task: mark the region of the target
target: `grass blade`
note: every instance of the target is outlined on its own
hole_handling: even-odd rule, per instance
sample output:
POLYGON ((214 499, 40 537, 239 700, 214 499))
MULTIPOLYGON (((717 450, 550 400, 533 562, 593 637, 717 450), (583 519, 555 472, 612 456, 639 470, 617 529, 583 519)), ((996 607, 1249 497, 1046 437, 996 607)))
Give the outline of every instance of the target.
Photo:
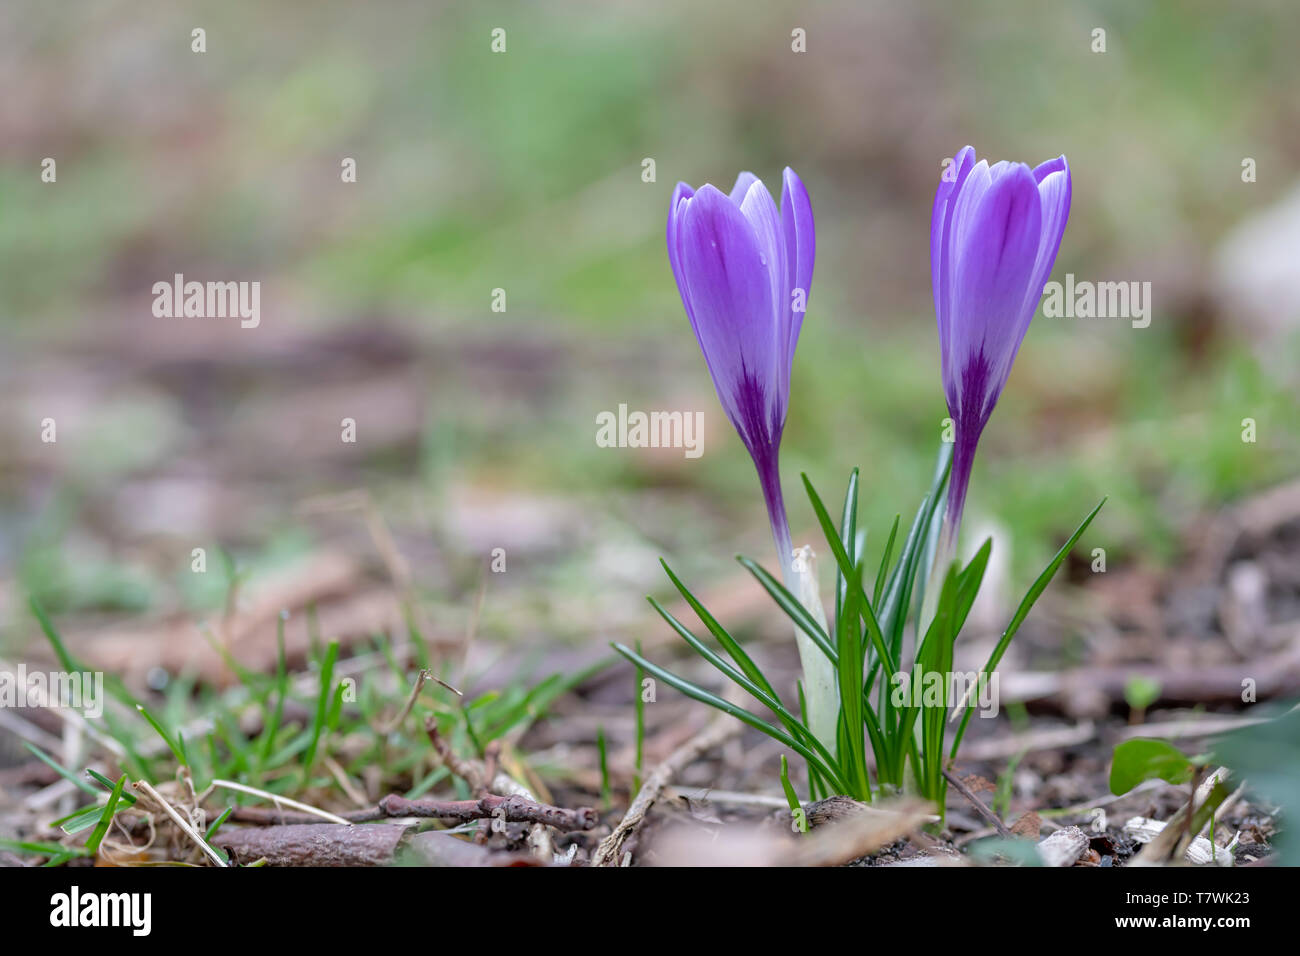
MULTIPOLYGON (((779 701, 779 696, 765 676, 736 640, 731 636, 703 606, 678 578, 662 558, 661 564, 673 584, 700 620, 748 678, 756 684, 772 699, 779 701)), ((661 614, 666 613, 656 605, 661 614)))
POLYGON ((844 611, 837 623, 838 648, 841 665, 837 670, 841 703, 840 711, 839 754, 845 773, 851 776, 855 789, 851 795, 867 801, 871 799, 870 785, 866 768, 862 694, 863 646, 859 622, 859 603, 862 595, 861 578, 862 564, 857 564, 847 581, 847 590, 844 611))
POLYGON ((810 637, 834 664, 838 665, 838 654, 826 633, 801 603, 778 581, 768 572, 751 559, 738 555, 736 560, 752 574, 781 608, 802 631, 810 637))
POLYGON ((98 797, 99 792, 79 775, 62 766, 30 742, 23 741, 23 746, 36 757, 60 775, 88 794, 98 797))
POLYGON ((94 830, 85 845, 90 854, 95 854, 105 836, 117 809, 127 778, 124 773, 117 781, 94 830))
POLYGON ((235 809, 234 805, 229 805, 213 822, 207 829, 204 838, 209 844, 219 829, 230 816, 235 809))
POLYGON ((320 687, 310 740, 303 762, 302 779, 306 781, 312 769, 321 736, 326 724, 328 706, 332 696, 332 681, 334 666, 339 653, 339 641, 330 642, 321 666, 320 679, 320 687))
MULTIPOLYGON (((856 533, 856 523, 858 503, 858 489, 859 469, 855 467, 851 473, 843 505, 840 526, 841 545, 848 554, 851 550, 855 561, 857 556, 856 533)), ((846 580, 842 571, 837 564, 836 585, 836 620, 840 619, 845 597, 846 580)))
POLYGON ((158 720, 141 704, 137 704, 136 709, 146 720, 162 739, 168 748, 181 766, 187 766, 188 762, 181 748, 174 742, 158 720))
POLYGON ((876 607, 880 606, 890 561, 897 534, 901 516, 896 514, 882 556, 874 587, 872 605, 876 607))
POLYGON ((781 702, 724 660, 710 649, 695 635, 653 598, 648 598, 649 602, 677 634, 702 657, 730 680, 742 688, 764 706, 776 713, 789 732, 818 750, 826 761, 833 762, 833 758, 811 731, 783 706, 781 702))
POLYGON ((838 773, 829 766, 815 752, 780 729, 764 721, 755 715, 652 663, 621 644, 615 643, 611 645, 618 653, 656 678, 698 701, 730 715, 789 747, 804 758, 836 786, 846 788, 838 773))
POLYGON ((782 753, 780 778, 783 790, 790 810, 793 823, 798 832, 802 833, 807 832, 807 825, 805 813, 796 793, 790 781, 788 771, 788 761, 782 753))

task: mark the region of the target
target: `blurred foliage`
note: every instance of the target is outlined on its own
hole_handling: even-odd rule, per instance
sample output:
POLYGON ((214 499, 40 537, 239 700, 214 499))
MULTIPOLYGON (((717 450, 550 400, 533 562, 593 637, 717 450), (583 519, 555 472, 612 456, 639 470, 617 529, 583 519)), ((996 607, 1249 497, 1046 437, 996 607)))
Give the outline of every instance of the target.
MULTIPOLYGON (((177 272, 260 279, 275 302, 293 304, 264 321, 324 329, 386 320, 413 329, 432 354, 446 356, 466 341, 550 343, 554 375, 542 395, 488 408, 466 395, 493 393, 494 381, 439 383, 416 474, 391 468, 393 482, 417 481, 434 496, 454 480, 617 504, 620 495, 661 488, 677 518, 665 527, 630 522, 657 547, 718 570, 741 548, 766 559, 766 528, 750 463, 719 413, 666 263, 662 237, 667 199, 675 181, 729 183, 745 167, 774 184, 787 163, 808 183, 818 221, 819 261, 796 365, 782 464, 796 533, 814 529, 796 474, 823 481, 861 465, 864 520, 876 529, 914 508, 932 463, 943 410, 929 282, 928 223, 939 162, 969 140, 989 159, 1069 156, 1075 177, 1071 222, 1053 275, 1154 281, 1156 313, 1148 330, 1117 320, 1036 319, 977 460, 968 513, 993 517, 1009 534, 1020 576, 1043 562, 1099 496, 1112 496, 1094 531, 1116 561, 1175 558, 1180 530, 1194 515, 1299 472, 1296 338, 1268 345, 1283 373, 1262 368, 1259 345, 1226 314, 1204 318, 1204 274, 1225 231, 1279 198, 1297 177, 1299 106, 1291 93, 1300 11, 1291 0, 1038 3, 1000 0, 969 10, 935 2, 609 5, 172 3, 141 20, 125 2, 44 4, 22 0, 0 14, 5 137, 0 147, 0 321, 17 354, 38 355, 91 335, 104 314, 148 314, 150 283, 177 272), (633 408, 701 408, 711 423, 703 459, 670 465, 594 446, 595 414, 625 401, 633 408), (58 186, 39 182, 39 161, 58 157, 58 186), (338 183, 342 156, 358 159, 359 183, 338 183), (1241 156, 1259 160, 1260 182, 1240 183, 1241 156), (508 29, 507 55, 489 53, 490 28, 508 29), (205 26, 209 52, 190 53, 189 29, 205 26), (808 30, 808 54, 789 53, 792 27, 808 30), (1241 443, 1242 418, 1259 421, 1259 443, 1241 443), (493 288, 508 289, 508 313, 489 311, 493 288), (1093 28, 1107 29, 1108 53, 1089 51, 1093 28), (656 159, 657 182, 641 182, 642 158, 656 159)), ((114 554, 103 579, 54 558, 77 519, 42 515, 92 486, 159 463, 105 426, 68 499, 5 497, 17 543, 0 551, 51 604, 137 606, 150 600, 114 554)), ((183 426, 144 399, 131 408, 102 410, 135 436, 183 426)), ((536 572, 599 589, 582 554, 577 566, 536 572)))

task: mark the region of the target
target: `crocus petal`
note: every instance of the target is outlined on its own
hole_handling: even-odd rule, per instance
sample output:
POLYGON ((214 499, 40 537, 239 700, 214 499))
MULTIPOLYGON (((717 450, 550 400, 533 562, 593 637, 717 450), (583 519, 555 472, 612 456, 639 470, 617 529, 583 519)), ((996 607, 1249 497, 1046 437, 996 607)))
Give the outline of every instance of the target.
POLYGON ((975 152, 972 146, 966 146, 956 154, 945 169, 936 192, 932 214, 931 240, 932 288, 937 312, 941 314, 940 323, 941 331, 943 324, 942 315, 947 312, 945 296, 941 293, 943 274, 942 237, 946 234, 951 218, 950 197, 958 190, 975 163, 975 152))
POLYGON ((793 358, 805 313, 793 309, 792 292, 796 289, 801 290, 805 311, 810 292, 816 253, 815 225, 808 193, 800 178, 790 167, 784 169, 780 213, 787 258, 788 279, 785 289, 786 298, 780 311, 786 326, 782 338, 786 359, 783 370, 787 392, 793 358))
POLYGON ((1038 253, 1026 296, 1024 319, 1026 327, 1036 312, 1043 288, 1051 271, 1063 237, 1070 210, 1072 187, 1069 167, 1064 155, 1035 167, 1033 174, 1038 186, 1042 211, 1042 225, 1038 253))
POLYGON ((666 229, 666 240, 670 266, 677 284, 679 292, 693 327, 694 321, 679 253, 679 242, 678 238, 682 213, 687 203, 694 196, 694 190, 685 182, 678 182, 671 197, 666 229))
POLYGON ((772 323, 773 310, 770 278, 754 227, 737 205, 715 188, 705 184, 685 207, 678 234, 678 253, 683 270, 694 328, 707 360, 722 407, 752 451, 771 440, 771 423, 784 420, 771 372, 776 366, 776 338, 772 323))
POLYGON ((744 197, 755 182, 758 182, 758 178, 752 173, 748 171, 742 171, 738 175, 729 197, 733 203, 740 205, 744 197))
POLYGON ((1001 390, 1024 332, 1020 319, 1025 293, 1037 257, 1042 223, 1041 204, 1036 181, 1028 167, 1019 165, 989 175, 990 185, 971 214, 968 226, 955 236, 956 264, 954 288, 962 303, 963 321, 954 323, 951 358, 959 366, 952 371, 965 375, 966 364, 983 355, 991 369, 986 393, 981 396, 960 390, 957 414, 986 417, 1001 390))
POLYGON ((931 242, 932 284, 941 348, 941 361, 943 380, 949 381, 949 322, 952 311, 950 301, 950 250, 945 237, 950 233, 953 210, 951 199, 961 188, 976 163, 975 149, 968 145, 958 152, 945 170, 936 194, 932 216, 931 242))
POLYGON ((754 228, 760 251, 760 261, 767 271, 771 290, 771 299, 773 307, 772 326, 778 342, 783 348, 785 337, 782 333, 779 313, 789 297, 787 289, 788 273, 786 258, 786 248, 781 219, 776 205, 766 187, 756 179, 746 193, 740 205, 741 212, 754 228))

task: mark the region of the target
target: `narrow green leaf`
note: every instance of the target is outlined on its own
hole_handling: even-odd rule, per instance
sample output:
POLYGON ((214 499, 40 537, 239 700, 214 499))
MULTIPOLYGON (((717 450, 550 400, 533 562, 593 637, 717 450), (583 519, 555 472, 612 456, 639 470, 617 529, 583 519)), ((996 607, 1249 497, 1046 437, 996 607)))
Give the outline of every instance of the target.
POLYGON ((86 843, 86 848, 92 855, 96 853, 106 833, 117 810, 127 778, 124 773, 117 781, 100 817, 98 823, 86 843))
POLYGON ((862 565, 858 563, 847 578, 847 592, 844 611, 837 623, 837 637, 840 666, 837 670, 841 703, 838 754, 842 767, 856 785, 852 796, 869 801, 871 796, 868 774, 866 766, 862 698, 863 646, 859 624, 862 593, 861 579, 862 565))
MULTIPOLYGON (((638 665, 635 672, 636 680, 634 691, 636 736, 635 745, 635 771, 633 781, 633 792, 640 793, 644 761, 644 745, 646 724, 645 717, 645 703, 643 691, 643 672, 638 665)), ((637 654, 641 653, 641 643, 637 641, 637 654)))
POLYGON ((923 554, 932 548, 934 517, 938 511, 951 466, 952 444, 941 443, 931 488, 918 509, 896 566, 891 574, 885 593, 884 604, 878 616, 897 665, 902 642, 902 637, 912 600, 917 575, 923 568, 923 554))
POLYGON ((661 564, 673 584, 700 620, 748 678, 760 687, 770 697, 779 701, 779 696, 758 667, 740 645, 703 606, 678 578, 661 557, 661 564))
POLYGON ((990 536, 972 558, 970 563, 961 571, 957 584, 958 588, 955 609, 955 617, 952 629, 952 635, 954 639, 959 635, 971 608, 978 594, 990 557, 993 540, 990 536))
POLYGON ((781 702, 724 660, 714 652, 652 597, 647 600, 678 635, 702 657, 726 677, 746 691, 760 703, 777 714, 790 733, 817 749, 827 762, 834 761, 830 754, 805 725, 786 709, 781 702))
POLYGON ((50 823, 52 827, 57 827, 67 834, 72 835, 93 827, 98 821, 103 809, 99 804, 93 804, 79 809, 50 823))
POLYGON ((941 721, 946 717, 946 707, 922 707, 923 701, 918 700, 918 687, 923 689, 926 674, 935 670, 939 651, 944 643, 950 643, 950 626, 956 600, 957 571, 955 567, 950 569, 944 580, 935 614, 918 649, 912 672, 908 675, 911 682, 908 705, 901 709, 894 744, 894 774, 901 776, 901 764, 905 755, 911 751, 913 768, 919 791, 929 799, 933 799, 935 770, 942 755, 935 752, 933 742, 934 730, 933 717, 936 713, 941 721), (913 730, 918 714, 922 715, 921 724, 922 745, 919 751, 914 748, 913 730))
POLYGON ((234 811, 234 805, 229 805, 213 822, 207 829, 204 838, 206 842, 210 843, 217 832, 234 811))
POLYGON ((601 724, 597 729, 597 743, 600 773, 601 777, 600 793, 602 805, 608 807, 610 803, 610 796, 611 792, 606 739, 603 727, 601 724))
MULTIPOLYGON (((29 606, 59 660, 61 667, 68 673, 86 672, 92 670, 73 656, 67 648, 57 630, 39 602, 35 597, 29 597, 29 606)), ((128 707, 134 708, 140 703, 129 691, 119 677, 113 674, 104 674, 104 686, 112 696, 128 707)))
MULTIPOLYGON (((106 789, 110 791, 115 787, 115 783, 93 769, 87 769, 86 774, 95 780, 106 789)), ((131 792, 123 792, 121 799, 129 805, 136 803, 137 799, 131 792)))
POLYGON ((146 720, 162 739, 180 765, 184 766, 188 763, 182 751, 162 726, 143 705, 137 704, 137 710, 146 720))
POLYGON ((50 856, 89 856, 88 851, 83 847, 69 847, 56 843, 33 841, 21 841, 8 838, 0 838, 0 848, 7 849, 12 851, 50 856))
MULTIPOLYGON (((826 790, 820 776, 812 765, 808 763, 807 768, 809 777, 810 799, 815 801, 830 795, 826 790)), ((806 698, 801 680, 796 680, 796 690, 799 703, 799 709, 800 721, 805 727, 808 723, 807 704, 806 698)))
MULTIPOLYGON (((851 473, 841 514, 840 531, 841 544, 846 553, 852 553, 855 562, 857 558, 856 526, 857 522, 859 469, 855 467, 851 473)), ((836 621, 840 618, 845 596, 846 579, 837 562, 836 587, 836 621)))
POLYGON ((879 607, 881 601, 884 588, 901 517, 900 515, 896 515, 891 528, 882 556, 874 587, 872 603, 872 607, 879 607))
POLYGON ((780 780, 791 814, 792 820, 800 833, 807 832, 806 814, 790 781, 788 771, 788 761, 783 753, 780 758, 781 762, 780 780))
POLYGON ((838 665, 838 655, 827 634, 813 618, 805 607, 778 581, 768 572, 751 559, 738 555, 736 560, 753 575, 780 607, 803 632, 809 636, 834 664, 838 665))
POLYGON ((327 711, 332 695, 333 671, 339 652, 339 642, 335 640, 330 642, 321 666, 320 681, 316 710, 309 743, 302 767, 302 780, 306 780, 313 766, 321 737, 326 725, 327 711))
POLYGON ((79 775, 64 767, 30 742, 23 741, 23 746, 36 757, 60 775, 88 794, 98 797, 99 792, 79 775))
POLYGON ((276 703, 274 709, 264 716, 264 724, 261 734, 260 746, 256 747, 259 765, 264 766, 269 758, 282 722, 285 703, 289 690, 289 680, 284 635, 285 620, 282 613, 277 618, 276 638, 277 642, 277 665, 275 687, 276 703))
POLYGON ((802 477, 806 491, 834 556, 839 571, 852 586, 856 586, 858 616, 852 619, 855 626, 859 617, 866 623, 872 613, 870 603, 867 599, 861 583, 861 569, 850 558, 831 521, 829 514, 809 478, 805 473, 802 477))
POLYGON ((611 645, 615 651, 656 678, 698 701, 730 715, 785 745, 802 756, 837 787, 844 788, 843 792, 847 792, 847 788, 838 773, 829 766, 811 749, 777 727, 770 724, 755 715, 652 663, 621 644, 615 643, 611 645))

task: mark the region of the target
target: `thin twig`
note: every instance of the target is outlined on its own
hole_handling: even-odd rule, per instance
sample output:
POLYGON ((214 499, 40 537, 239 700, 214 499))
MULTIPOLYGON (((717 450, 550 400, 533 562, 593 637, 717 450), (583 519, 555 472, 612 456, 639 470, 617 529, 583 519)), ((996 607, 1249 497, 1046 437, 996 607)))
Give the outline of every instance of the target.
MULTIPOLYGON (((434 818, 457 823, 496 818, 510 822, 541 823, 566 831, 593 829, 599 821, 597 812, 591 808, 567 809, 539 803, 518 795, 505 796, 490 794, 476 800, 453 801, 409 800, 396 794, 384 797, 377 805, 342 814, 349 823, 361 823, 390 818, 434 818)), ((306 813, 294 813, 265 807, 235 807, 229 819, 233 822, 261 825, 295 825, 311 823, 318 818, 306 813)))
POLYGON ((948 781, 977 811, 984 819, 992 825, 1003 838, 1014 839, 1014 835, 996 815, 968 788, 956 776, 946 769, 941 771, 948 781))
POLYGON ((421 668, 418 672, 412 689, 401 711, 390 721, 378 728, 380 733, 385 736, 396 730, 410 713, 423 687, 430 677, 429 670, 421 668))
POLYGON ((674 776, 705 753, 739 733, 741 723, 728 714, 720 714, 701 731, 670 754, 648 777, 622 820, 611 834, 601 842, 591 861, 591 866, 608 866, 618 861, 623 844, 641 823, 662 792, 674 776))
POLYGON ((448 741, 439 734, 435 718, 430 716, 426 718, 425 727, 426 733, 441 761, 451 772, 465 781, 473 792, 480 793, 486 791, 486 778, 483 769, 474 762, 462 759, 454 750, 448 741))
MULTIPOLYGON (((536 803, 535 795, 525 786, 506 773, 498 771, 491 774, 480 762, 461 758, 439 732, 434 718, 430 715, 426 720, 426 732, 441 761, 453 773, 465 781, 473 791, 483 797, 495 794, 521 797, 536 803)), ((535 821, 529 829, 528 842, 537 858, 549 865, 554 859, 553 843, 544 823, 535 821)), ((487 832, 483 831, 477 836, 486 841, 487 832)))
POLYGON ((387 817, 432 817, 459 822, 468 822, 479 819, 496 818, 509 822, 542 823, 564 831, 593 829, 600 820, 597 811, 589 807, 567 809, 539 803, 517 795, 502 796, 489 794, 477 800, 437 802, 433 801, 410 801, 398 795, 391 795, 380 801, 379 807, 387 817))

